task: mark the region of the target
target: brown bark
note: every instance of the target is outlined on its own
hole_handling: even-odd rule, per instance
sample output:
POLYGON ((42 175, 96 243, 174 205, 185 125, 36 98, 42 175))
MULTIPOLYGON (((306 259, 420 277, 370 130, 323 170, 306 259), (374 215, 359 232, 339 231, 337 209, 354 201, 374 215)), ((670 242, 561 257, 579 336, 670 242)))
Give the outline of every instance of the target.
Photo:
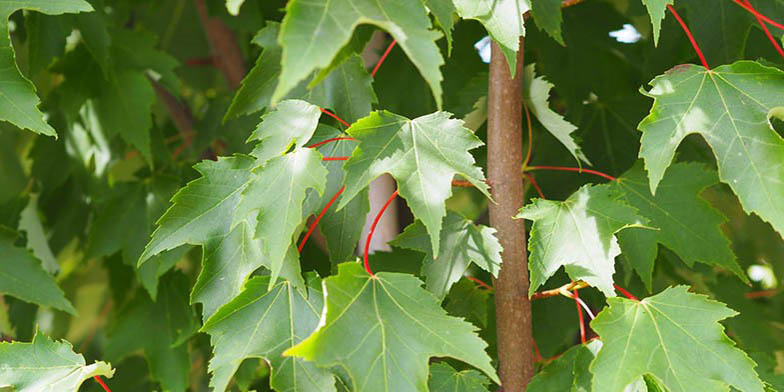
POLYGON ((190 145, 194 135, 193 117, 188 107, 176 97, 156 81, 148 77, 154 89, 157 96, 165 106, 182 139, 185 144, 190 145))
POLYGON ((222 72, 226 78, 230 88, 236 89, 246 74, 246 70, 242 54, 237 43, 236 35, 218 18, 210 17, 204 0, 194 0, 198 13, 214 55, 217 60, 217 66, 222 72))
POLYGON ((529 283, 527 264, 525 227, 523 221, 512 218, 523 204, 522 147, 522 88, 523 42, 521 38, 517 61, 517 68, 514 80, 510 74, 509 67, 498 45, 493 42, 490 68, 489 91, 487 104, 488 116, 488 179, 495 202, 489 205, 490 223, 497 231, 497 236, 504 249, 502 255, 503 262, 498 278, 494 282, 498 347, 499 369, 503 390, 507 392, 523 391, 534 373, 530 303, 528 296, 529 283))

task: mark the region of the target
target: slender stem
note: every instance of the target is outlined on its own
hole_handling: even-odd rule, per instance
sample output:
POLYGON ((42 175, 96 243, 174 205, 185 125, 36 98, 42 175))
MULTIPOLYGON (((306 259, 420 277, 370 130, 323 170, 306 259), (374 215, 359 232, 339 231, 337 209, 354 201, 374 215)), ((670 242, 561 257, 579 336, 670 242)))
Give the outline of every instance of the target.
POLYGON ((734 0, 732 1, 748 11, 769 24, 779 29, 784 30, 784 24, 777 23, 769 18, 763 14, 759 13, 757 10, 752 7, 745 4, 740 0, 734 0))
POLYGON ((323 156, 322 161, 345 161, 349 159, 351 157, 345 156, 340 156, 336 157, 324 157, 323 156))
POLYGON ((321 112, 322 112, 335 119, 348 128, 350 125, 349 123, 339 117, 335 114, 325 109, 321 108, 320 107, 321 112))
POLYGON ((771 290, 755 291, 746 293, 744 294, 745 298, 750 299, 760 298, 767 297, 771 297, 779 294, 779 290, 775 290, 771 290))
POLYGON ((205 31, 214 55, 218 61, 217 65, 224 75, 230 87, 233 89, 237 88, 246 74, 246 70, 242 53, 237 42, 237 39, 233 31, 229 30, 220 18, 216 17, 210 17, 205 0, 194 0, 196 9, 205 31))
POLYGON ((384 53, 382 55, 370 74, 371 78, 374 78, 376 74, 380 67, 396 44, 396 40, 393 39, 393 40, 386 49, 384 53))
POLYGON ((706 69, 710 70, 706 60, 702 52, 688 27, 679 15, 673 6, 668 4, 667 7, 674 16, 681 26, 691 43, 701 62, 706 69))
POLYGON ((532 166, 524 168, 526 171, 545 170, 564 171, 593 174, 607 179, 613 181, 617 180, 617 178, 601 172, 595 170, 579 168, 570 167, 552 166, 532 166))
POLYGON ((536 181, 534 177, 534 176, 529 173, 524 173, 524 174, 531 184, 535 189, 540 197, 540 198, 545 199, 547 198, 543 194, 542 190, 536 181))
POLYGON ((302 253, 301 252, 304 246, 308 239, 315 229, 320 220, 321 220, 327 211, 345 189, 344 185, 329 201, 324 207, 320 213, 312 223, 309 229, 301 241, 298 247, 298 252, 302 253))
POLYGON ((772 35, 764 21, 758 12, 753 7, 749 0, 744 0, 745 4, 749 7, 749 9, 754 11, 755 18, 757 19, 758 23, 766 35, 769 40, 782 58, 784 58, 784 50, 779 44, 777 39, 772 35))
POLYGON ((480 286, 488 290, 492 291, 493 289, 493 287, 487 284, 479 279, 475 277, 466 275, 465 277, 470 280, 474 282, 480 286))
POLYGON ((616 284, 614 284, 614 288, 620 292, 629 299, 634 300, 638 300, 635 296, 628 291, 616 284))
POLYGON ((573 293, 574 298, 577 309, 581 342, 582 344, 586 344, 586 337, 585 324, 582 309, 579 298, 578 290, 574 290, 573 293))
POLYGON ((391 203, 398 195, 398 191, 396 189, 393 193, 388 199, 376 216, 370 228, 366 241, 364 252, 364 256, 363 260, 365 269, 371 276, 375 276, 370 268, 368 256, 369 253, 370 243, 376 227, 380 219, 387 208, 391 203))
POLYGON ((350 137, 334 137, 336 138, 331 138, 314 144, 306 147, 311 148, 315 148, 330 143, 343 140, 349 140, 353 141, 357 139, 355 139, 350 137))
POLYGON ((589 287, 587 283, 581 280, 577 280, 579 281, 574 281, 557 288, 542 291, 534 293, 531 297, 532 300, 536 300, 541 299, 562 295, 572 299, 573 295, 569 292, 584 288, 589 287))
POLYGON ((528 295, 529 287, 525 229, 523 220, 511 219, 524 204, 523 178, 520 168, 523 157, 522 69, 524 43, 521 38, 516 64, 515 77, 511 76, 510 68, 497 43, 492 43, 487 105, 488 120, 487 129, 488 183, 492 184, 491 191, 495 203, 489 205, 490 224, 497 230, 497 236, 503 248, 502 256, 503 262, 498 277, 494 280, 499 367, 500 377, 505 391, 523 391, 534 374, 534 364, 531 307, 528 295))
POLYGON ((105 392, 111 392, 111 391, 107 385, 101 378, 101 377, 96 375, 92 377, 101 385, 105 392))
POLYGON ((526 167, 530 162, 532 151, 533 140, 532 139, 532 125, 530 113, 527 104, 523 100, 523 108, 526 116, 526 120, 528 131, 528 143, 526 155, 524 160, 523 167, 526 167))

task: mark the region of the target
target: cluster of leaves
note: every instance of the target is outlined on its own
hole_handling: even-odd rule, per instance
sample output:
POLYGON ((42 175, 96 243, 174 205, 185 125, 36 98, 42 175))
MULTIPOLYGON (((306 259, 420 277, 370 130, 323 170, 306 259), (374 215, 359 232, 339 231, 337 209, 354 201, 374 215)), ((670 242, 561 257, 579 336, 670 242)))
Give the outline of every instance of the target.
MULTIPOLYGON (((112 390, 135 390, 418 391, 486 391, 498 384, 493 292, 475 284, 496 277, 503 264, 495 229, 484 225, 491 192, 483 173, 488 72, 472 45, 488 34, 514 71, 521 36, 525 36, 524 103, 531 118, 531 160, 520 165, 549 198, 526 185, 528 199, 517 217, 529 224, 530 293, 582 280, 585 307, 600 311, 590 325, 594 339, 580 342, 573 303, 561 297, 534 301, 532 314, 537 352, 546 357, 528 390, 645 391, 782 390, 782 301, 776 278, 784 276, 784 126, 784 72, 753 16, 731 1, 684 0, 679 4, 709 60, 725 63, 713 69, 681 64, 696 58, 674 19, 664 17, 669 1, 588 1, 532 0, 336 0, 242 1, 19 0, 0 5, 0 210, 0 331, 9 342, 0 343, 0 386, 21 390, 76 390, 91 376, 111 377, 112 390), (356 251, 370 207, 368 186, 383 173, 393 177, 411 215, 389 252, 375 252, 363 265, 356 251), (220 52, 226 44, 253 65, 236 91, 223 79, 220 52), (612 174, 610 182, 594 185, 586 175, 533 171, 575 162, 612 174), (378 74, 365 68, 381 30, 397 43, 378 74), (608 34, 626 24, 634 25, 643 38, 635 43, 619 43, 608 34), (648 296, 640 300, 615 297, 618 284, 648 296), (89 358, 111 361, 90 364, 67 343, 47 336, 67 339, 89 358), (323 240, 305 242, 316 222, 323 240)), ((784 16, 784 2, 745 2, 774 18, 784 16)))

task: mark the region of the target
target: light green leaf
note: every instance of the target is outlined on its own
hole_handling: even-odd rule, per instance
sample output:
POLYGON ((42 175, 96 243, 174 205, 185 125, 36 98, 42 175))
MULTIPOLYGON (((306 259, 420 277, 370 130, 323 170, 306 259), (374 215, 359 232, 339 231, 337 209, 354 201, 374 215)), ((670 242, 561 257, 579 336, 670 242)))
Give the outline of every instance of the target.
POLYGON ((209 370, 213 375, 209 385, 216 391, 224 391, 242 362, 247 358, 260 358, 267 361, 271 368, 270 386, 278 391, 335 391, 335 380, 330 372, 302 359, 282 356, 283 351, 297 344, 314 331, 318 324, 323 305, 320 279, 312 276, 308 283, 307 295, 305 296, 286 281, 280 282, 267 292, 271 279, 266 276, 250 279, 241 294, 223 307, 206 322, 201 331, 210 334, 215 353, 209 364, 209 370))
POLYGON ((235 222, 257 214, 256 238, 262 240, 262 251, 269 264, 271 272, 270 288, 275 282, 283 269, 289 249, 294 240, 294 236, 304 221, 302 207, 308 189, 312 188, 322 195, 326 184, 327 171, 321 163, 321 155, 312 149, 304 148, 269 160, 264 166, 255 169, 236 209, 235 222))
POLYGON ((726 336, 719 321, 738 314, 723 304, 709 299, 705 296, 687 292, 687 286, 676 286, 640 301, 617 298, 608 298, 609 307, 604 309, 591 323, 592 329, 598 333, 604 344, 590 368, 593 375, 593 390, 610 392, 623 391, 626 386, 645 373, 651 375, 671 392, 692 391, 697 385, 702 392, 727 391, 730 385, 745 392, 763 392, 763 385, 754 370, 755 363, 726 336))
POLYGON ((441 104, 441 85, 442 76, 439 68, 444 62, 435 41, 441 35, 431 29, 431 24, 421 0, 403 0, 392 2, 380 2, 372 0, 318 0, 314 1, 294 0, 287 4, 287 11, 281 26, 281 32, 278 40, 283 48, 282 59, 282 74, 271 101, 275 102, 283 98, 302 81, 318 69, 327 67, 343 46, 348 43, 355 28, 360 24, 370 24, 375 25, 387 31, 395 38, 428 83, 439 108, 441 104), (327 41, 322 37, 331 37, 327 41))
POLYGON ((326 310, 317 330, 302 342, 286 351, 284 355, 303 358, 321 367, 341 366, 350 378, 353 391, 394 391, 398 392, 427 390, 429 357, 451 357, 465 362, 480 369, 496 382, 498 378, 484 349, 487 345, 475 333, 476 329, 471 324, 447 315, 433 295, 421 288, 422 282, 408 274, 381 272, 373 276, 368 275, 359 263, 344 263, 339 266, 339 273, 324 280, 326 295, 326 310), (443 331, 449 331, 448 337, 443 331))
POLYGON ((606 185, 588 185, 580 188, 565 201, 556 201, 536 199, 530 204, 522 208, 516 218, 522 218, 534 221, 528 245, 530 253, 529 268, 531 281, 529 295, 533 294, 538 288, 562 266, 570 277, 575 280, 583 280, 602 291, 608 297, 615 296, 612 276, 615 272, 614 259, 622 252, 614 234, 627 227, 640 226, 648 220, 639 216, 636 209, 617 199, 611 188, 606 185))
POLYGON ((439 258, 433 257, 432 246, 427 232, 422 222, 418 220, 406 228, 390 245, 419 251, 426 254, 423 260, 422 273, 426 282, 426 288, 440 299, 444 298, 449 291, 451 286, 462 277, 471 262, 488 272, 497 277, 501 264, 501 254, 502 248, 494 234, 496 230, 492 228, 480 225, 476 225, 456 212, 448 212, 444 220, 442 229, 440 233, 439 258))
POLYGON ((721 181, 729 185, 738 196, 745 211, 755 213, 772 225, 779 234, 784 235, 784 176, 784 140, 771 126, 769 116, 784 117, 784 71, 749 61, 741 61, 728 65, 724 65, 709 71, 700 66, 690 65, 679 66, 651 81, 653 88, 645 94, 655 100, 651 112, 637 127, 643 132, 639 156, 644 159, 650 182, 651 194, 655 193, 667 167, 671 164, 677 147, 686 136, 693 133, 701 135, 712 149, 716 158, 721 181))
POLYGON ((533 0, 531 7, 531 13, 539 29, 544 31, 560 44, 565 46, 562 33, 562 0, 533 0))
POLYGON ((591 373, 589 373, 589 366, 602 346, 602 342, 598 340, 593 340, 588 343, 574 346, 544 366, 531 380, 527 387, 527 391, 532 392, 561 392, 565 391, 574 392, 591 392, 591 373))
POLYGON ((591 163, 581 150, 571 135, 578 128, 567 121, 558 113, 550 109, 549 104, 550 91, 554 86, 543 78, 545 77, 537 77, 535 73, 535 64, 530 64, 524 68, 523 85, 523 97, 531 113, 544 127, 548 131, 574 156, 576 160, 584 162, 590 165, 591 163))
POLYGON ((747 282, 747 277, 738 264, 728 239, 721 230, 721 225, 728 220, 699 196, 702 190, 719 182, 715 172, 702 165, 694 163, 680 163, 672 166, 661 183, 657 195, 651 195, 646 175, 639 163, 613 183, 622 200, 637 209, 641 215, 649 219, 650 225, 661 230, 632 229, 621 232, 618 236, 620 247, 650 291, 653 266, 657 253, 657 242, 674 251, 690 268, 697 262, 721 266, 735 273, 738 277, 747 282))
POLYGON ((252 153, 257 159, 256 165, 262 165, 272 158, 286 153, 291 147, 302 148, 309 141, 317 127, 321 113, 319 107, 300 100, 288 100, 279 103, 275 110, 264 115, 260 123, 249 138, 248 142, 254 141, 258 142, 252 153))
POLYGON ((653 27, 654 42, 657 46, 661 28, 661 22, 665 17, 666 10, 668 5, 674 4, 674 0, 641 0, 646 7, 650 16, 651 22, 653 27))
POLYGON ((66 341, 56 341, 37 331, 31 343, 17 342, 0 342, 0 388, 10 387, 12 391, 23 392, 59 392, 64 391, 77 392, 84 381, 96 376, 113 377, 114 371, 109 363, 98 361, 90 365, 86 365, 84 358, 81 354, 74 353, 71 344, 66 341))
POLYGON ((245 1, 246 0, 226 0, 226 7, 228 11, 231 15, 237 16, 239 13, 239 11, 245 1))
POLYGON ((491 37, 498 43, 509 65, 512 77, 516 71, 516 54, 519 49, 519 40, 525 33, 523 14, 530 9, 527 0, 453 0, 458 13, 462 18, 477 20, 483 24, 491 37))
POLYGON ((483 145, 481 141, 469 130, 464 128, 461 120, 451 119, 451 113, 437 112, 411 120, 386 111, 377 111, 353 124, 346 132, 359 141, 359 145, 345 165, 346 178, 345 183, 346 189, 337 208, 342 208, 370 184, 372 180, 384 173, 390 173, 397 181, 400 195, 406 199, 415 217, 423 222, 430 236, 434 257, 438 258, 441 226, 443 218, 446 214, 445 201, 451 194, 451 179, 458 173, 489 197, 489 193, 482 170, 475 165, 474 157, 467 151, 483 145))
POLYGON ((179 190, 172 198, 172 205, 157 222, 158 226, 139 260, 139 266, 153 256, 184 244, 202 245, 212 238, 226 236, 231 230, 233 215, 239 201, 241 193, 250 177, 250 170, 255 160, 242 154, 231 157, 221 157, 216 161, 204 161, 195 165, 194 168, 203 175, 179 190))
POLYGON ((15 246, 16 233, 9 233, 7 229, 0 227, 0 292, 20 299, 24 301, 54 308, 76 315, 76 310, 66 298, 63 292, 57 285, 53 277, 42 268, 41 261, 37 259, 26 249, 15 246))
POLYGON ((489 379, 476 370, 466 370, 458 372, 448 364, 444 362, 435 363, 430 366, 430 377, 428 383, 430 392, 488 392, 487 388, 490 383, 489 379))
POLYGON ((161 289, 155 302, 150 299, 145 291, 138 290, 133 300, 119 311, 108 331, 108 340, 105 350, 106 356, 116 363, 140 350, 144 353, 152 378, 161 383, 163 390, 176 391, 185 391, 188 386, 188 375, 191 365, 186 341, 198 328, 198 322, 194 312, 189 303, 187 294, 189 286, 187 279, 182 273, 176 271, 163 276, 161 289))
POLYGON ((35 85, 22 75, 16 63, 14 50, 12 45, 8 28, 8 20, 12 13, 21 9, 29 10, 51 15, 57 15, 68 13, 89 12, 93 10, 89 3, 82 0, 63 0, 57 1, 41 0, 0 1, 0 83, 4 86, 0 90, 0 120, 9 122, 22 129, 28 129, 36 133, 56 137, 56 131, 44 120, 44 115, 38 108, 40 101, 35 92, 35 85))

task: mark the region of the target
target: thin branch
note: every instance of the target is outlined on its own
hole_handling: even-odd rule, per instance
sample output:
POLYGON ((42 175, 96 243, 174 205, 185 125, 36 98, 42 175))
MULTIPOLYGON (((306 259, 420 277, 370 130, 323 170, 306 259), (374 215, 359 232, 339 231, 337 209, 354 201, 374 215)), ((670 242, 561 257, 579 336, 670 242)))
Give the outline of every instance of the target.
POLYGON ((177 149, 173 155, 175 158, 184 149, 190 146, 193 140, 195 132, 194 129, 194 120, 192 114, 186 105, 172 94, 159 83, 148 76, 148 79, 152 85, 158 98, 164 105, 177 129, 181 139, 183 140, 183 144, 177 149))
POLYGON ((240 84, 247 72, 245 66, 243 57, 237 42, 236 35, 224 24, 220 18, 209 16, 205 0, 194 0, 197 10, 211 47, 217 60, 217 66, 223 73, 229 85, 232 89, 236 89, 240 84))

